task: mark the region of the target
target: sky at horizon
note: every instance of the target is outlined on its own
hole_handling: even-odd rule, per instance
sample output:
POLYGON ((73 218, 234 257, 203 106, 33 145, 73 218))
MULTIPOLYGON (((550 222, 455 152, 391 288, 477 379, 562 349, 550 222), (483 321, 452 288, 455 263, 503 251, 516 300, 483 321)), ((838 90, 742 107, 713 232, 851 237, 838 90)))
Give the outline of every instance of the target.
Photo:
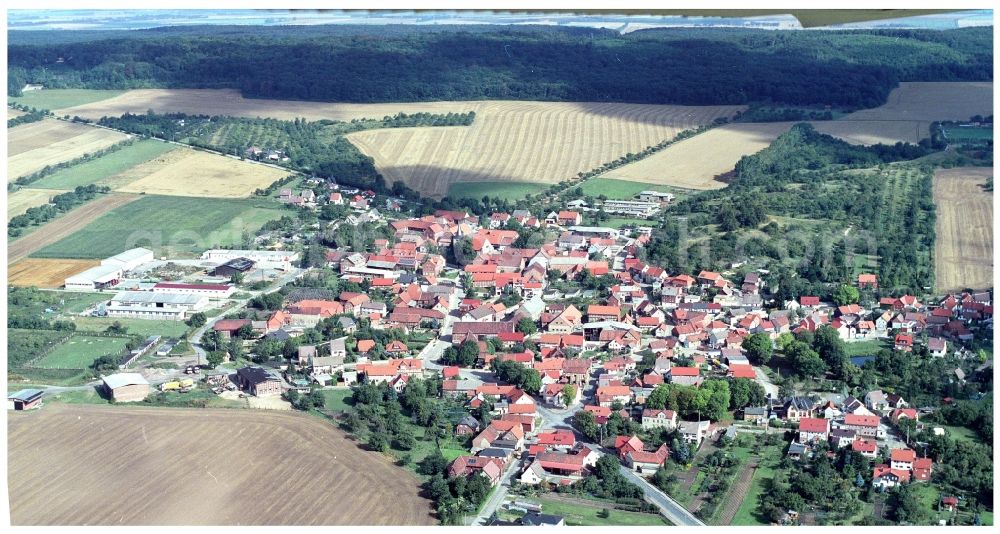
MULTIPOLYGON (((487 11, 445 11, 423 12, 406 11, 228 10, 8 10, 8 30, 130 30, 169 26, 206 25, 245 25, 250 26, 344 24, 382 25, 387 24, 415 24, 419 25, 462 24, 525 24, 605 28, 625 33, 652 27, 736 27, 770 29, 802 29, 800 22, 791 15, 770 15, 755 17, 729 18, 644 15, 491 12, 487 11)), ((946 29, 992 25, 992 10, 969 10, 960 12, 834 25, 816 29, 910 28, 946 29)))

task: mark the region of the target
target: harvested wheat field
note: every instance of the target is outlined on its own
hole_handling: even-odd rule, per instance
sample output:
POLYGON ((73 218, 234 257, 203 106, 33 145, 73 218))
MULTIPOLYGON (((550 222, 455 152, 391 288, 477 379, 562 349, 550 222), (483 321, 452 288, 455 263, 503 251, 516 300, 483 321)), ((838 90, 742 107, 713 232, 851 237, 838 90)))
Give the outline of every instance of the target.
POLYGON ((767 147, 776 138, 792 127, 793 122, 776 122, 772 123, 738 123, 721 126, 677 143, 648 157, 601 175, 604 178, 700 190, 724 188, 727 184, 718 178, 732 170, 742 156, 753 154, 767 147))
POLYGON ((113 209, 138 199, 139 195, 119 193, 111 193, 90 201, 36 228, 28 234, 8 243, 8 265, 18 261, 41 249, 58 241, 74 233, 113 209))
POLYGON ((45 259, 27 258, 8 266, 8 285, 22 287, 57 288, 61 287, 67 277, 74 275, 99 264, 99 260, 61 259, 45 259))
POLYGON ((50 119, 45 119, 8 130, 8 182, 40 170, 48 165, 52 165, 77 158, 87 153, 92 153, 126 139, 128 135, 100 128, 50 119))
POLYGON ((933 194, 937 206, 935 256, 935 269, 936 289, 940 292, 957 291, 965 288, 984 289, 993 287, 993 194, 981 188, 993 174, 992 168, 966 167, 964 168, 940 169, 935 172, 933 194))
POLYGON ((11 108, 7 108, 7 118, 8 120, 22 116, 27 114, 26 112, 11 108))
POLYGON ((8 194, 7 205, 7 221, 9 222, 13 217, 23 214, 30 208, 43 205, 48 203, 52 197, 64 192, 63 190, 39 189, 24 188, 8 194))
POLYGON ((247 99, 242 97, 239 91, 227 89, 140 89, 128 91, 116 97, 56 111, 58 115, 69 114, 97 120, 103 116, 119 116, 126 113, 144 113, 150 109, 157 113, 176 112, 207 115, 223 115, 245 117, 264 117, 288 120, 299 118, 310 120, 330 119, 347 121, 357 118, 379 118, 401 112, 412 113, 423 112, 432 113, 465 112, 473 110, 481 103, 463 101, 368 104, 334 103, 263 99, 247 99))
POLYGON ((835 136, 854 144, 871 144, 880 143, 893 144, 899 141, 916 143, 930 135, 929 129, 931 122, 941 120, 966 120, 975 114, 993 115, 992 82, 902 82, 899 87, 891 92, 885 105, 875 108, 855 112, 835 121, 813 122, 817 131, 835 136))
POLYGON ((266 188, 274 182, 288 175, 288 171, 264 165, 247 162, 221 155, 182 148, 165 153, 145 163, 135 166, 107 181, 117 183, 116 190, 122 192, 154 194, 176 196, 230 198, 246 198, 259 188, 266 188))
POLYGON ((361 151, 374 158, 377 169, 391 182, 400 181, 428 196, 440 198, 447 194, 450 184, 458 182, 516 182, 555 183, 575 176, 631 152, 636 152, 674 136, 681 131, 709 123, 717 117, 731 116, 743 107, 737 106, 676 106, 654 105, 493 101, 480 103, 474 124, 466 127, 406 128, 356 132, 347 136, 361 151))
POLYGON ((65 405, 51 405, 40 411, 8 413, 8 481, 11 523, 15 525, 371 525, 434 524, 429 501, 419 497, 419 480, 381 455, 361 450, 329 422, 301 414, 231 409, 183 409, 65 405))

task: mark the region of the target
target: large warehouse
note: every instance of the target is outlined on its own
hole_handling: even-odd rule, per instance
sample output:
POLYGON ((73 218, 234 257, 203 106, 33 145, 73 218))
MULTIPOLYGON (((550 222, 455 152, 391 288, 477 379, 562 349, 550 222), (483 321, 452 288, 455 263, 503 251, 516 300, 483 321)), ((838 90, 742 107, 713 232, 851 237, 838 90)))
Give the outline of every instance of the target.
POLYGON ((101 265, 117 265, 124 273, 146 263, 154 261, 153 251, 143 248, 134 248, 107 258, 101 261, 101 265))
POLYGON ((143 248, 134 248, 113 256, 103 259, 99 265, 67 278, 64 283, 66 290, 77 291, 93 291, 113 287, 117 285, 125 273, 145 263, 153 261, 153 251, 143 248))
POLYGON ((120 267, 113 265, 105 265, 101 264, 65 279, 65 289, 71 291, 92 291, 98 289, 113 287, 119 283, 123 273, 120 267))
POLYGON ((137 291, 121 291, 114 296, 106 307, 107 315, 113 317, 180 321, 185 319, 186 313, 202 309, 210 303, 207 295, 137 291))

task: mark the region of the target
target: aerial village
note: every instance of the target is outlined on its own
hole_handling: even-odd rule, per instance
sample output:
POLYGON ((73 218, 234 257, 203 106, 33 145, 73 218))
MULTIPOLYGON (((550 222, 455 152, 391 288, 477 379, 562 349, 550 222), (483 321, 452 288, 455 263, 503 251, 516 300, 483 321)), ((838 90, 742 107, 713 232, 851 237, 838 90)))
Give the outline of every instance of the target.
MULTIPOLYGON (((669 461, 688 466, 699 449, 743 434, 784 436, 783 455, 800 462, 846 449, 876 462, 859 480, 878 491, 928 481, 938 464, 907 438, 931 411, 893 392, 876 388, 860 391, 796 390, 775 384, 783 378, 764 366, 773 351, 796 339, 832 335, 845 345, 879 340, 914 358, 975 358, 969 347, 977 332, 992 335, 992 293, 964 292, 925 302, 912 295, 880 296, 877 275, 861 273, 852 285, 862 297, 841 305, 810 295, 775 303, 761 270, 671 273, 640 258, 653 228, 586 226, 587 206, 539 214, 526 209, 483 215, 441 210, 427 216, 402 218, 403 199, 376 201, 375 193, 331 186, 327 192, 282 190, 281 201, 306 209, 341 205, 350 213, 326 229, 336 242, 306 266, 299 231, 258 235, 252 250, 205 250, 200 259, 155 258, 151 249, 131 248, 65 280, 66 291, 103 291, 109 298, 83 313, 119 318, 185 321, 199 327, 190 339, 199 357, 173 374, 151 376, 137 364, 144 353, 168 354, 181 340, 156 337, 120 356, 116 370, 101 377, 110 400, 139 403, 159 390, 182 393, 201 387, 228 398, 253 399, 259 408, 296 408, 316 391, 343 391, 374 384, 403 396, 414 379, 438 381, 441 397, 462 409, 450 421, 451 438, 468 446, 445 466, 447 479, 483 475, 496 492, 479 515, 493 524, 562 524, 562 519, 505 496, 511 487, 559 488, 586 479, 605 456, 613 459, 632 482, 640 485, 673 523, 701 522, 671 500, 652 479, 669 461), (722 407, 710 408, 718 383, 729 384, 722 407), (699 389, 710 399, 698 407, 684 396, 699 389), (500 509, 524 511, 520 518, 498 519, 500 509), (736 382, 746 394, 735 402, 736 382)), ((634 217, 650 217, 673 196, 646 190, 635 200, 609 207, 634 217)), ((31 409, 41 406, 42 391, 28 389, 10 395, 9 409, 31 409)), ((783 509, 774 522, 795 524, 798 512, 783 509)), ((961 385, 967 374, 956 366, 945 379, 961 385)))

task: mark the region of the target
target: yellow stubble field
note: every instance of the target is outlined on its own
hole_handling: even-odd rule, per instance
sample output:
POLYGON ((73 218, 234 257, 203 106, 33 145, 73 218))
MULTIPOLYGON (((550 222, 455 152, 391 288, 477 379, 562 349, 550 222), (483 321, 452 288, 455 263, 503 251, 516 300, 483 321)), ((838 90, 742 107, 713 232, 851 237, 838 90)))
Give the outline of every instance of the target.
POLYGON ((22 176, 31 174, 47 166, 71 160, 88 153, 93 153, 130 137, 125 134, 91 126, 49 119, 39 121, 15 127, 8 130, 8 183, 22 176))
POLYGON ((981 188, 993 174, 992 168, 974 167, 935 170, 933 194, 937 206, 935 254, 935 272, 936 288, 939 292, 958 291, 965 288, 984 289, 993 287, 993 193, 981 188))
POLYGON ((231 157, 184 148, 180 148, 163 154, 149 161, 131 168, 109 180, 110 184, 119 192, 199 197, 232 198, 246 198, 259 188, 265 188, 274 182, 288 175, 289 171, 239 160, 231 157))

